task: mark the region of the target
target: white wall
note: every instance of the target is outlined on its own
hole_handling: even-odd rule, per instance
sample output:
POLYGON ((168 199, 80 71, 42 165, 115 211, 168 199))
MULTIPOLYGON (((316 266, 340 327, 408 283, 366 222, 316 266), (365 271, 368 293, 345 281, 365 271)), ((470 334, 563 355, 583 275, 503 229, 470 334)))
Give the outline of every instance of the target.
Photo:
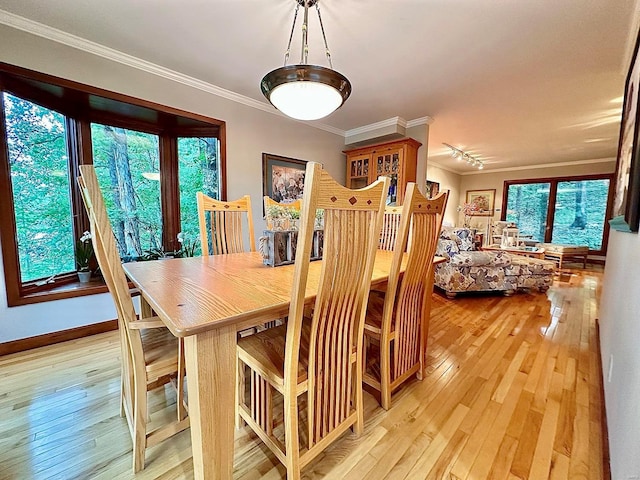
POLYGON ((428 151, 429 125, 427 124, 423 124, 412 127, 406 129, 406 136, 414 139, 422 143, 417 152, 416 180, 416 184, 419 189, 424 195, 425 191, 427 164, 428 151))
POLYGON ((640 235, 611 231, 609 240, 599 318, 601 355, 610 451, 612 480, 625 480, 640 477, 640 416, 637 409, 640 404, 640 313, 640 235), (607 378, 611 367, 611 379, 607 378))
MULTIPOLYGON (((232 199, 250 193, 254 209, 254 219, 257 235, 265 228, 262 213, 262 152, 321 162, 326 170, 343 184, 345 179, 344 137, 315 128, 308 125, 252 108, 173 81, 4 26, 0 25, 0 61, 61 77, 226 121, 228 198, 232 199)), ((0 270, 0 343, 94 323, 115 318, 115 312, 108 295, 96 295, 39 304, 7 308, 4 273, 0 270)), ((255 79, 257 91, 259 79, 255 79)))
POLYGON ((449 190, 449 196, 443 222, 443 224, 452 226, 458 224, 458 215, 457 208, 460 195, 460 188, 462 177, 458 174, 452 172, 441 168, 433 164, 427 164, 425 181, 427 180, 440 183, 439 187, 440 191, 449 190))

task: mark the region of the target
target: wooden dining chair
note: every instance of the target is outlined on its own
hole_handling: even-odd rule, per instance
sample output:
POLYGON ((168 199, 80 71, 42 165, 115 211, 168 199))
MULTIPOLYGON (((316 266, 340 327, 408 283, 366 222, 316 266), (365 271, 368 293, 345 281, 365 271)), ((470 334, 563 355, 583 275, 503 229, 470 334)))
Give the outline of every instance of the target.
MULTIPOLYGON (((276 201, 272 199, 268 196, 264 196, 263 198, 265 214, 265 218, 267 226, 267 230, 273 230, 274 228, 273 220, 272 216, 270 212, 273 207, 278 207, 284 210, 295 210, 299 212, 301 211, 302 203, 301 199, 299 199, 289 203, 281 203, 276 201)), ((284 230, 288 230, 290 226, 288 221, 282 228, 284 230)))
POLYGON ((90 222, 93 247, 101 271, 116 307, 120 337, 122 362, 121 371, 121 413, 126 417, 133 443, 133 473, 145 468, 145 450, 189 427, 189 420, 184 399, 184 359, 182 341, 172 335, 158 317, 140 318, 136 315, 127 280, 123 269, 94 168, 89 165, 82 165, 78 181, 90 222), (170 383, 176 388, 176 404, 177 416, 175 420, 149 431, 149 415, 146 392, 170 383))
POLYGON ((382 250, 393 251, 395 245, 401 217, 402 206, 386 206, 383 221, 378 248, 382 250))
POLYGON ((381 406, 387 410, 391 407, 391 393, 413 375, 422 376, 425 349, 428 330, 430 298, 433 290, 433 260, 448 195, 445 191, 431 200, 426 198, 419 192, 414 183, 408 183, 403 206, 385 211, 386 224, 396 229, 384 235, 385 240, 379 243, 387 245, 387 239, 394 238, 394 254, 386 291, 371 291, 368 306, 365 327, 365 370, 363 376, 365 385, 379 392, 381 406), (407 261, 404 275, 400 278, 401 265, 406 252, 407 261))
POLYGON ((222 201, 214 199, 198 191, 197 196, 198 215, 201 243, 203 256, 245 252, 244 237, 248 233, 249 241, 249 251, 256 251, 250 195, 246 195, 236 201, 222 201), (243 224, 246 216, 247 232, 243 231, 243 224))
POLYGON ((301 229, 299 233, 288 320, 287 324, 238 340, 239 378, 248 378, 250 386, 239 385, 239 414, 286 467, 288 479, 298 479, 302 468, 351 426, 358 435, 363 429, 362 350, 364 318, 389 179, 382 179, 361 190, 350 190, 339 184, 315 162, 309 162, 306 169, 301 229), (308 278, 316 209, 324 209, 324 254, 318 280, 318 289, 311 319, 304 319, 306 286, 308 278), (281 405, 273 399, 274 391, 282 395, 284 410, 284 436, 274 425, 274 405, 281 405), (299 433, 299 422, 307 423, 299 433))

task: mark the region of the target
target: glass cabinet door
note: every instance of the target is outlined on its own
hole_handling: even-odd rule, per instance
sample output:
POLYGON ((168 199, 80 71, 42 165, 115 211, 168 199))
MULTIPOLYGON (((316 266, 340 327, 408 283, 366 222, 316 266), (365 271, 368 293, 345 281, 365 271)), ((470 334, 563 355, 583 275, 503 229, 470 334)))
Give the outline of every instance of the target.
POLYGON ((351 158, 350 160, 348 174, 349 179, 348 184, 350 188, 362 188, 369 184, 370 164, 370 156, 366 155, 351 158))
POLYGON ((389 205, 396 205, 398 197, 398 177, 401 161, 401 150, 390 150, 374 154, 374 162, 376 166, 376 178, 379 176, 389 176, 391 180, 390 182, 386 204, 389 205))

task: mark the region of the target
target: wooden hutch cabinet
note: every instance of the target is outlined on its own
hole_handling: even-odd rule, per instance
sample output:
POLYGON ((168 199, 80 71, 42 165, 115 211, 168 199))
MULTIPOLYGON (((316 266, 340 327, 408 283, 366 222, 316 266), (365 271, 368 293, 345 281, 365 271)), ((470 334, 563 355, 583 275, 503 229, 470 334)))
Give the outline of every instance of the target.
POLYGON ((422 144, 411 137, 398 140, 391 141, 343 151, 347 156, 346 187, 351 188, 361 188, 373 182, 381 175, 391 176, 391 184, 387 204, 402 204, 407 182, 416 182, 417 154, 418 149, 422 144))

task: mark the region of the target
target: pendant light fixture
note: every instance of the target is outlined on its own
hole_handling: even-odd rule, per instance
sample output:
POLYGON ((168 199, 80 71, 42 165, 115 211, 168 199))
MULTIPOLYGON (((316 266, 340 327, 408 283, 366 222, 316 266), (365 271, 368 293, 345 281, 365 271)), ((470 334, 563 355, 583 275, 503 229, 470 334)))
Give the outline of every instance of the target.
POLYGON ((300 120, 315 120, 325 117, 343 105, 351 93, 351 84, 345 76, 332 69, 330 52, 328 48, 319 8, 319 0, 295 0, 297 4, 295 9, 293 23, 283 66, 272 71, 265 75, 261 82, 261 91, 271 104, 287 116, 300 120), (324 41, 329 68, 307 64, 308 52, 308 9, 315 5, 324 41), (304 9, 304 16, 302 28, 302 48, 300 64, 287 65, 298 12, 301 5, 304 9))

